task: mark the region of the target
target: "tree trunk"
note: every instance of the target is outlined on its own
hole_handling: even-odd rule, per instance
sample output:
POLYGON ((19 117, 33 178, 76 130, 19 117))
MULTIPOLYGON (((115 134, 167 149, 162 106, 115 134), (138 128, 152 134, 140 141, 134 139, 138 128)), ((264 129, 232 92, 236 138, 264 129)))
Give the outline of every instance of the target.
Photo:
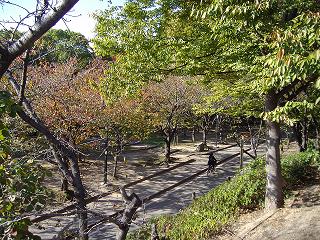
POLYGON ((119 223, 117 224, 119 228, 119 230, 116 237, 117 240, 125 240, 130 227, 130 225, 135 214, 138 208, 142 205, 142 201, 140 199, 137 195, 133 193, 129 196, 125 193, 124 189, 121 190, 121 191, 123 198, 124 199, 126 203, 126 207, 124 210, 123 214, 119 223))
POLYGON ((86 205, 84 197, 79 196, 79 197, 77 200, 77 206, 79 213, 78 212, 79 220, 79 239, 82 240, 88 240, 88 235, 87 231, 88 225, 88 218, 87 214, 86 205))
POLYGON ((69 189, 68 186, 68 180, 63 176, 61 176, 61 190, 66 193, 69 189))
POLYGON ((151 240, 160 240, 157 230, 157 227, 155 223, 154 222, 151 226, 151 240))
POLYGON ((219 136, 218 138, 219 134, 219 117, 217 114, 216 119, 216 128, 215 126, 216 130, 215 128, 216 142, 216 148, 218 145, 218 140, 219 136))
POLYGON ((316 150, 320 150, 320 137, 318 125, 318 122, 314 116, 312 116, 313 121, 314 123, 316 136, 315 143, 315 148, 316 150))
POLYGON ((302 142, 302 137, 301 126, 299 122, 295 124, 292 128, 294 135, 295 138, 299 147, 299 151, 301 152, 303 151, 302 142))
MULTIPOLYGON (((270 210, 282 207, 284 203, 284 197, 282 188, 284 182, 281 174, 280 155, 280 128, 278 123, 267 120, 268 134, 267 146, 266 163, 267 180, 265 202, 265 209, 270 210)), ((277 102, 278 100, 274 92, 269 92, 266 97, 265 103, 266 111, 269 112, 274 110, 277 106, 277 102)))
POLYGON ((170 136, 167 136, 165 139, 165 159, 168 164, 170 162, 171 148, 171 140, 170 136))
POLYGON ((195 142, 195 135, 196 131, 195 127, 193 127, 192 132, 192 142, 195 142))
MULTIPOLYGON (((63 174, 68 181, 73 186, 76 200, 77 202, 77 207, 79 211, 79 230, 80 240, 86 240, 87 238, 86 230, 87 226, 87 215, 86 210, 85 197, 86 193, 82 182, 79 168, 78 164, 78 160, 75 152, 67 146, 60 140, 39 120, 35 114, 30 116, 25 113, 21 108, 17 113, 21 119, 44 135, 50 143, 55 158, 58 162, 59 169, 63 174), (71 171, 70 172, 68 164, 69 162, 71 171), (63 159, 66 158, 67 160, 63 159)), ((29 109, 29 112, 32 112, 31 109, 29 109)))
POLYGON ((104 179, 104 183, 107 184, 107 178, 108 172, 107 174, 108 166, 108 150, 106 150, 104 154, 105 155, 104 162, 104 173, 103 171, 104 179))
POLYGON ((202 132, 203 134, 203 139, 202 140, 205 145, 207 145, 207 131, 206 127, 204 127, 202 132))
POLYGON ((179 136, 177 132, 174 134, 174 144, 177 145, 179 144, 179 136))
POLYGON ((72 174, 74 177, 74 188, 77 205, 79 220, 79 239, 82 240, 87 240, 88 238, 87 230, 88 224, 86 206, 85 198, 86 196, 86 192, 82 182, 80 173, 79 168, 77 156, 74 153, 74 156, 70 159, 71 169, 72 174))
POLYGON ((116 178, 117 176, 117 171, 118 159, 118 155, 115 155, 114 158, 115 163, 114 166, 113 177, 116 178))
POLYGON ((317 125, 315 130, 316 132, 315 147, 315 149, 319 151, 320 149, 320 136, 319 131, 317 125))
POLYGON ((301 147, 300 151, 302 152, 307 150, 307 140, 308 142, 307 137, 307 121, 305 118, 301 123, 301 139, 302 139, 301 143, 301 147))

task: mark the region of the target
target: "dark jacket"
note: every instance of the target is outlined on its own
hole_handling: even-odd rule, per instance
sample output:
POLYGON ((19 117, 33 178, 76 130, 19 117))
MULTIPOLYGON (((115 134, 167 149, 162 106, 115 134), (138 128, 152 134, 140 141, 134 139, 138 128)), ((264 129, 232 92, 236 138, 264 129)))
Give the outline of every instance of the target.
POLYGON ((211 154, 209 155, 208 166, 215 166, 217 162, 217 161, 213 155, 214 154, 211 154))

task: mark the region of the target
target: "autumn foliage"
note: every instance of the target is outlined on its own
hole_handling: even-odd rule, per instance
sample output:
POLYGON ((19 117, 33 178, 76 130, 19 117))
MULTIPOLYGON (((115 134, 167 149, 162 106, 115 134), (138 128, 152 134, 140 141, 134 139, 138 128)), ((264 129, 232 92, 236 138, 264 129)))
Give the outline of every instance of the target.
POLYGON ((87 69, 78 69, 76 59, 70 59, 67 64, 51 63, 47 63, 30 68, 29 77, 29 86, 31 98, 36 110, 47 126, 54 131, 57 135, 65 140, 76 144, 97 133, 99 128, 98 121, 103 116, 103 102, 99 94, 93 87, 94 83, 99 81, 99 77, 103 72, 103 67, 96 62, 92 63, 87 69))

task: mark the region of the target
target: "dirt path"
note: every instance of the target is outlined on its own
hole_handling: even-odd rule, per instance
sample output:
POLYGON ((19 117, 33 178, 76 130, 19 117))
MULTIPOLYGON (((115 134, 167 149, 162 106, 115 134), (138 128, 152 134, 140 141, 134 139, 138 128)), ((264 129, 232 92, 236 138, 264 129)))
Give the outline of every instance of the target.
MULTIPOLYGON (((192 181, 178 187, 158 198, 153 200, 149 204, 144 204, 143 208, 139 209, 136 220, 132 223, 132 230, 138 227, 151 217, 162 214, 174 214, 191 203, 193 191, 198 196, 203 195, 211 189, 224 181, 235 173, 239 167, 239 157, 237 157, 219 166, 215 174, 207 176, 205 174, 198 177, 192 181)), ((84 180, 91 193, 100 193, 109 191, 111 187, 116 187, 166 168, 165 166, 152 166, 147 164, 148 159, 154 160, 155 158, 159 158, 159 151, 155 149, 142 152, 136 151, 130 153, 126 153, 126 160, 132 164, 127 165, 123 163, 120 166, 119 172, 124 176, 117 181, 112 181, 112 186, 107 186, 101 185, 98 179, 102 179, 101 169, 100 171, 101 161, 95 162, 100 164, 90 164, 90 172, 84 175, 84 180)), ((184 144, 173 147, 179 151, 172 155, 179 162, 191 159, 197 160, 191 164, 181 167, 169 172, 138 184, 129 189, 134 191, 141 199, 159 191, 177 182, 206 167, 208 156, 199 154, 194 152, 194 144, 184 144)), ((64 226, 76 227, 77 222, 77 218, 72 216, 53 218, 40 223, 41 229, 33 228, 33 232, 39 234, 44 239, 53 239, 64 226)), ((109 215, 124 207, 119 193, 114 193, 96 202, 89 204, 88 208, 94 211, 102 214, 109 215)), ((105 224, 92 229, 89 234, 90 239, 115 239, 116 227, 112 224, 105 224)), ((214 154, 218 161, 233 154, 239 152, 239 147, 233 147, 214 154)), ((245 155, 245 163, 250 161, 250 157, 245 155)), ((264 147, 259 147, 260 154, 264 151, 264 147)), ((96 221, 96 217, 91 217, 90 222, 96 221)))

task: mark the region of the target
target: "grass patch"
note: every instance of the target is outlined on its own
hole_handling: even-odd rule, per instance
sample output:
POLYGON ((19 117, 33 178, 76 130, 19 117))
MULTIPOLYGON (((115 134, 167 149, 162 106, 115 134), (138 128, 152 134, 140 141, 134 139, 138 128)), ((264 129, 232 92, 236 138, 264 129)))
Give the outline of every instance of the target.
MULTIPOLYGON (((265 163, 264 159, 257 159, 246 167, 231 180, 223 183, 205 195, 197 199, 187 208, 175 215, 171 215, 163 216, 153 219, 143 227, 131 233, 127 238, 131 240, 137 240, 150 239, 150 227, 152 223, 156 223, 161 240, 205 240, 222 230, 224 226, 237 218, 241 212, 255 209, 263 206, 264 200, 266 180, 265 163)), ((301 184, 308 176, 312 167, 316 164, 320 162, 318 153, 308 151, 306 152, 289 155, 281 159, 283 175, 290 189, 296 184, 301 184)))

